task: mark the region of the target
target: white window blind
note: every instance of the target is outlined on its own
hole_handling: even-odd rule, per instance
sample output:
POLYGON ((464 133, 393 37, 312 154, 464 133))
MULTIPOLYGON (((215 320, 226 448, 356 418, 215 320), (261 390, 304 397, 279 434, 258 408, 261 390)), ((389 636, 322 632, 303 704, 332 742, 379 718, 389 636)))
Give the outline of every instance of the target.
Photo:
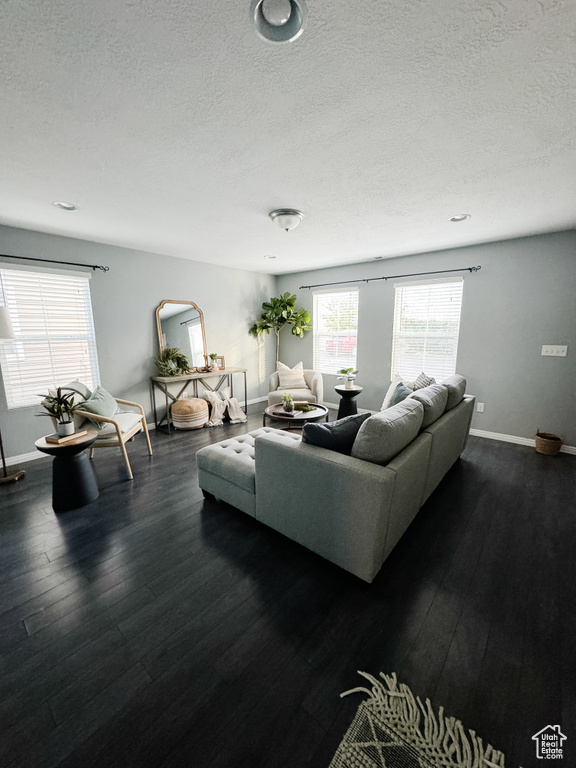
POLYGON ((313 365, 314 369, 326 374, 334 374, 341 368, 356 367, 357 344, 358 304, 358 289, 326 293, 315 293, 313 297, 313 365))
POLYGON ((0 269, 0 276, 4 290, 5 302, 9 309, 15 340, 0 342, 0 361, 8 409, 39 404, 41 399, 38 395, 77 379, 93 390, 99 382, 99 373, 88 276, 71 273, 34 272, 26 270, 0 269))
POLYGON ((424 282, 397 284, 395 288, 395 298, 391 377, 400 376, 409 379, 415 379, 422 371, 439 381, 455 373, 463 287, 463 278, 455 278, 424 282))

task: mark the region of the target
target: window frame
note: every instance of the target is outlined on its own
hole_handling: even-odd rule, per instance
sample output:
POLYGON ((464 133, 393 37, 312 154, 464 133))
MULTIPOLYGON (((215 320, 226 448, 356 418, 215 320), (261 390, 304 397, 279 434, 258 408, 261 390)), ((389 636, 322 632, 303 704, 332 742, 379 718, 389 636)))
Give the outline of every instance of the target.
POLYGON ((313 369, 327 375, 337 375, 339 368, 356 368, 357 362, 358 325, 359 315, 359 291, 358 287, 314 291, 313 295, 313 369), (353 353, 347 361, 343 352, 338 360, 338 349, 333 358, 333 368, 328 368, 328 357, 324 349, 324 360, 320 348, 321 338, 330 335, 321 330, 318 314, 318 304, 322 297, 337 297, 346 294, 355 297, 355 329, 343 329, 342 333, 355 336, 356 342, 353 348, 353 353))
MULTIPOLYGON (((76 376, 69 373, 59 375, 67 381, 58 380, 58 361, 55 349, 67 341, 74 343, 86 343, 85 357, 88 361, 89 377, 88 386, 95 388, 100 382, 100 377, 90 284, 91 273, 0 262, 0 277, 3 289, 0 293, 0 299, 9 308, 15 339, 0 341, 0 364, 6 408, 10 411, 34 407, 42 403, 40 395, 57 386, 64 385, 76 378, 87 378, 86 371, 78 370, 76 376), (47 311, 49 302, 57 302, 57 293, 68 289, 80 292, 80 298, 76 297, 77 304, 70 316, 78 323, 67 333, 53 327, 65 321, 66 307, 60 315, 47 311), (25 283, 24 273, 31 274, 30 280, 37 276, 38 282, 34 289, 41 300, 33 308, 41 307, 41 323, 45 324, 44 330, 29 330, 35 324, 30 318, 32 299, 21 301, 25 285, 16 286, 10 282, 19 280, 13 273, 22 273, 21 281, 25 283), (18 369, 19 362, 15 356, 20 355, 20 359, 25 361, 26 347, 31 344, 45 344, 44 360, 38 361, 29 356, 28 363, 42 369, 43 380, 33 380, 29 372, 22 374, 18 369), (60 288, 49 291, 49 281, 42 287, 42 278, 49 276, 62 279, 60 288), (76 280, 76 285, 72 282, 65 288, 63 278, 72 278, 76 280), (21 331, 21 322, 29 326, 27 330, 21 331), (50 323, 54 324, 52 329, 45 327, 50 323), (24 320, 27 310, 29 316, 24 320), (32 396, 31 389, 35 390, 32 396)), ((70 292, 69 311, 74 298, 70 292)))
MULTIPOLYGON (((459 276, 432 279, 398 282, 394 284, 393 322, 392 333, 391 366, 391 381, 398 377, 408 380, 414 379, 422 372, 434 378, 444 379, 456 372, 462 310, 464 295, 464 278, 459 276), (398 292, 405 289, 435 286, 446 288, 450 284, 459 286, 459 308, 457 316, 457 325, 455 333, 449 334, 441 334, 437 332, 430 332, 428 324, 425 334, 416 334, 411 335, 396 325, 400 319, 401 309, 398 304, 398 292), (415 340, 423 339, 424 347, 420 361, 412 369, 401 371, 396 369, 400 367, 403 354, 398 348, 406 340, 411 338, 415 340), (431 362, 426 360, 427 354, 427 343, 436 340, 454 344, 454 354, 444 357, 453 364, 435 367, 431 362)), ((444 309, 445 319, 441 318, 435 322, 456 322, 449 319, 449 313, 444 309)), ((431 317, 427 317, 424 322, 429 323, 431 317)), ((428 301, 428 313, 432 302, 428 301)))

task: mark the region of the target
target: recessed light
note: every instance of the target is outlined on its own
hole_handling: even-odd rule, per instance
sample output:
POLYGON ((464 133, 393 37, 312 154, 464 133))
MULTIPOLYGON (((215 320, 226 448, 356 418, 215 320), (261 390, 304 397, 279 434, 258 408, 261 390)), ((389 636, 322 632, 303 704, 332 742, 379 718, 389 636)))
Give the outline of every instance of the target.
POLYGON ((381 256, 377 256, 372 258, 374 259, 372 260, 381 260, 385 257, 381 256))
POLYGON ((265 255, 264 258, 267 259, 275 259, 278 258, 274 255, 265 255))
POLYGON ((79 210, 75 204, 69 202, 61 201, 56 201, 51 204, 63 210, 68 211, 77 211, 79 210))
POLYGON ((449 221, 454 222, 461 222, 467 220, 471 218, 471 214, 460 214, 450 217, 449 221))

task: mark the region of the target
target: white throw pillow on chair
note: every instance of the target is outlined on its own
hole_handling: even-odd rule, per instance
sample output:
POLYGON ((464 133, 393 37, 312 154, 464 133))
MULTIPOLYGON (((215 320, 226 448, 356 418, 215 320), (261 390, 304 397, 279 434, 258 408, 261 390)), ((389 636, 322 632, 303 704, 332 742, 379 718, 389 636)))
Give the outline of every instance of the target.
POLYGON ((277 370, 279 378, 279 385, 278 389, 308 389, 308 386, 305 380, 303 370, 303 363, 300 362, 292 368, 280 362, 278 362, 277 370))

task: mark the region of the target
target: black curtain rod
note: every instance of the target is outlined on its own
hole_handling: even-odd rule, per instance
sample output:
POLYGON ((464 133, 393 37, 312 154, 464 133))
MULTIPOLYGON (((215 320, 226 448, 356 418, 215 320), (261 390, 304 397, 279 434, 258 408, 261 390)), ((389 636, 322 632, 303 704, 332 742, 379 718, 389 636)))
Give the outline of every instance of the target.
POLYGON ((480 266, 466 268, 435 271, 396 275, 362 279, 326 283, 300 286, 300 289, 322 287, 348 284, 355 283, 368 283, 373 281, 382 280, 386 281, 391 279, 395 279, 407 277, 422 276, 436 274, 442 274, 456 272, 468 271, 471 273, 479 271, 482 267, 480 266))
POLYGON ((109 266, 94 265, 64 261, 49 260, 40 258, 16 256, 4 254, 0 254, 0 259, 6 258, 31 261, 37 261, 52 264, 59 264, 82 267, 91 268, 93 271, 98 270, 105 272, 109 271, 109 266))

